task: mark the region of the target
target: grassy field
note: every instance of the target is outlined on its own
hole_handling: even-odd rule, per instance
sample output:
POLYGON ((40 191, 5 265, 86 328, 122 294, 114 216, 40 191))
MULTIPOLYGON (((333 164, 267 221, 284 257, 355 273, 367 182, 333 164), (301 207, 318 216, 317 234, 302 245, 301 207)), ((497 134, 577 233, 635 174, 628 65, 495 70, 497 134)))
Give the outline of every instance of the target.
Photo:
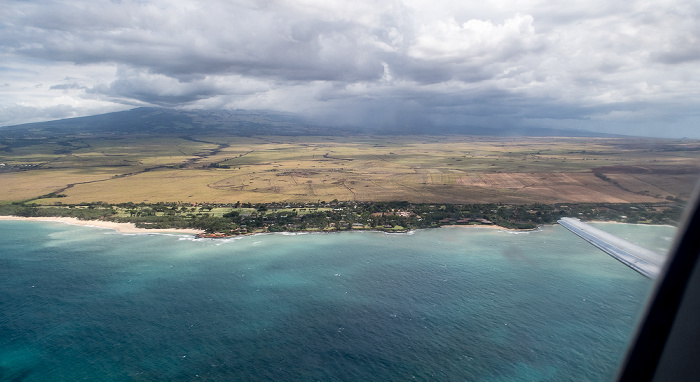
POLYGON ((36 203, 75 203, 101 201, 112 203, 173 201, 221 203, 250 202, 314 202, 332 199, 366 201, 406 200, 413 202, 479 203, 584 202, 631 203, 655 202, 687 197, 700 173, 700 141, 649 140, 629 138, 503 138, 442 136, 338 137, 111 137, 79 136, 56 139, 29 139, 0 143, 0 200, 8 202, 37 198, 36 203), (38 198, 51 193, 61 195, 57 197, 38 198))

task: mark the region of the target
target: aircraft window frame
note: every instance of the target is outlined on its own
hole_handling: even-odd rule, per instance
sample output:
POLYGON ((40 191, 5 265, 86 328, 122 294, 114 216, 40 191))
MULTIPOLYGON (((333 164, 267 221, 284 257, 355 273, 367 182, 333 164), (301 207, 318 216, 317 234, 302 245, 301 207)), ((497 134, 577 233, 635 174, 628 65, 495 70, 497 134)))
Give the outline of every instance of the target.
POLYGON ((682 223, 669 253, 669 257, 651 294, 644 316, 630 345, 626 356, 618 372, 617 382, 697 380, 700 375, 700 364, 697 360, 697 353, 700 348, 700 325, 694 323, 700 315, 700 272, 698 258, 700 251, 700 183, 697 183, 694 191, 684 212, 682 223))

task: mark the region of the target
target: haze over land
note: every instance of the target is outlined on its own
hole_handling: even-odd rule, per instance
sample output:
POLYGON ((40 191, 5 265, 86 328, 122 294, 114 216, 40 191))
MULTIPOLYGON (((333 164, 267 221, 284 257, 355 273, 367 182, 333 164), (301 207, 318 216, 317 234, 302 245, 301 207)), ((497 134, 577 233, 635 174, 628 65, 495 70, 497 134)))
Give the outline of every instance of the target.
POLYGON ((431 130, 434 126, 453 129, 547 128, 587 130, 617 134, 699 138, 700 4, 691 0, 609 2, 605 1, 547 2, 458 2, 394 1, 386 2, 270 1, 100 1, 74 0, 69 2, 8 0, 0 10, 0 126, 96 114, 145 106, 163 106, 187 109, 225 109, 268 110, 297 113, 322 125, 360 126, 380 132, 386 129, 431 130))
POLYGON ((698 173, 698 141, 677 138, 700 137, 699 3, 690 0, 632 1, 622 5, 585 1, 561 4, 535 2, 435 2, 219 1, 11 1, 5 2, 0 13, 0 125, 18 125, 0 130, 0 190, 5 201, 21 201, 54 194, 44 202, 249 202, 341 200, 477 203, 584 202, 657 202, 686 197, 698 173), (674 137, 664 142, 614 138, 618 135, 674 137))

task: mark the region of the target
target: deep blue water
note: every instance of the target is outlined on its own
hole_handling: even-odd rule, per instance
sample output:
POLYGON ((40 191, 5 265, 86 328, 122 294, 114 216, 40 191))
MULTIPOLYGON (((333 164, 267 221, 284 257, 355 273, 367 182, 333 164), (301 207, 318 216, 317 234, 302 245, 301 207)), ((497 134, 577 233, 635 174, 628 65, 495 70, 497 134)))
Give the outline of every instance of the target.
MULTIPOLYGON (((109 230, 52 223, 1 221, 0 234, 0 380, 16 381, 287 380, 392 381, 416 380, 469 381, 599 381, 611 380, 653 283, 556 225, 523 235, 489 229, 444 228, 399 235, 376 233, 351 233, 308 235, 266 235, 227 240, 195 240, 184 236, 119 234, 109 230)), ((673 230, 667 227, 616 225, 598 226, 655 248, 667 246, 673 230)))

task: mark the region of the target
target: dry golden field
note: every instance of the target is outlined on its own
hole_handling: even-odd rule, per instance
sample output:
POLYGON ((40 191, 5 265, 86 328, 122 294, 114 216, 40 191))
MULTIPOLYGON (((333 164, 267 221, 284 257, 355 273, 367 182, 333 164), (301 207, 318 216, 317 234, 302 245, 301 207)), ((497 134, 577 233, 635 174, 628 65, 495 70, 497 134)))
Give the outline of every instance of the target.
POLYGON ((173 201, 210 203, 339 200, 474 203, 497 202, 509 203, 602 202, 628 203, 665 201, 669 197, 687 197, 700 173, 700 142, 619 138, 507 138, 448 136, 332 137, 207 137, 120 138, 76 137, 59 142, 40 142, 0 151, 0 198, 3 202, 26 200, 51 193, 64 194, 61 198, 38 199, 40 203, 74 203, 100 201, 113 203, 173 201))

